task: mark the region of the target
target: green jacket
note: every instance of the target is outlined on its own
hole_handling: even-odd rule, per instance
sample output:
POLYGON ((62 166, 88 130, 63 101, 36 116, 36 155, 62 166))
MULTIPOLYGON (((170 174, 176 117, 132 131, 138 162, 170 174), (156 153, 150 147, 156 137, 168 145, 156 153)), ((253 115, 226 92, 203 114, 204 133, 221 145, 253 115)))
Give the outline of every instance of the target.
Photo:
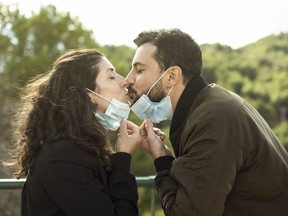
POLYGON ((192 216, 196 215, 215 216, 221 215, 230 216, 288 216, 288 154, 269 126, 256 110, 239 96, 215 84, 207 85, 203 77, 197 77, 190 82, 182 94, 176 107, 170 129, 170 138, 176 158, 169 156, 162 157, 155 160, 157 175, 155 180, 162 206, 166 215, 180 216, 192 216))

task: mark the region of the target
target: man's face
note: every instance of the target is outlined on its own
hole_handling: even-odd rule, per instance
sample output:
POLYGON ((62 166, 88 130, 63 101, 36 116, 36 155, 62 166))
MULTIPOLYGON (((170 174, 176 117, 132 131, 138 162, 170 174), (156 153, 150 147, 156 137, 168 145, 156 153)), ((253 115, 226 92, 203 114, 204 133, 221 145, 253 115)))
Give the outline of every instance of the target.
MULTIPOLYGON (((128 75, 127 75, 126 79, 128 83, 128 88, 129 96, 132 100, 133 104, 140 98, 142 94, 146 94, 151 87, 159 77, 161 70, 157 62, 153 56, 157 48, 156 46, 150 43, 146 43, 137 48, 134 57, 132 61, 132 68, 128 75)), ((149 94, 152 101, 156 101, 163 98, 163 90, 161 90, 161 79, 153 88, 149 94)))

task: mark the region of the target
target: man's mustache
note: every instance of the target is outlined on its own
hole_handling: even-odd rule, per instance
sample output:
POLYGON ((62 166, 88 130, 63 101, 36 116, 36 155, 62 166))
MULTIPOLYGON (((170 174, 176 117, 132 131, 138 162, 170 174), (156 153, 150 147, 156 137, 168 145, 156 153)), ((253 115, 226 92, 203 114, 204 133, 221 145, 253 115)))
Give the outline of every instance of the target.
POLYGON ((130 94, 136 94, 137 93, 136 90, 131 87, 129 87, 128 90, 128 94, 132 93, 130 94))

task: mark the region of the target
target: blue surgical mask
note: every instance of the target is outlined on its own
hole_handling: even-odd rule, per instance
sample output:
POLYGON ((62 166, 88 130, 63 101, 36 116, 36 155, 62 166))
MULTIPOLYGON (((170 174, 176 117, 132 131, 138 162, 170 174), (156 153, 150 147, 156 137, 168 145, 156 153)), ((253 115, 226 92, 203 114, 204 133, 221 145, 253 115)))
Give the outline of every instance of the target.
POLYGON ((149 98, 148 96, 151 90, 166 73, 170 68, 170 66, 156 81, 151 87, 147 93, 147 94, 148 95, 144 94, 132 105, 131 109, 134 113, 138 117, 143 120, 147 118, 152 119, 150 120, 154 123, 158 123, 165 120, 171 120, 173 115, 173 111, 172 106, 171 99, 169 95, 173 87, 171 88, 166 97, 165 97, 159 102, 152 102, 149 98))
POLYGON ((109 102, 109 104, 105 112, 106 113, 97 112, 93 113, 99 122, 104 128, 108 130, 115 131, 120 127, 120 123, 122 119, 127 119, 129 115, 130 111, 130 105, 126 103, 124 103, 115 99, 109 100, 105 98, 97 93, 91 90, 86 88, 86 90, 96 95, 109 102))

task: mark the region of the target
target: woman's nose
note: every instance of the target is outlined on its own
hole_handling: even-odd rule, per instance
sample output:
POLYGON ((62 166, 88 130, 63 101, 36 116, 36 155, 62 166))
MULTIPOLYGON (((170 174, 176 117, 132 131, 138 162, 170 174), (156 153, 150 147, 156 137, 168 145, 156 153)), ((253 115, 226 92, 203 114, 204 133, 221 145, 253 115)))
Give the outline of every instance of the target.
POLYGON ((120 79, 120 85, 122 88, 126 88, 128 86, 128 82, 125 78, 121 76, 120 79))

